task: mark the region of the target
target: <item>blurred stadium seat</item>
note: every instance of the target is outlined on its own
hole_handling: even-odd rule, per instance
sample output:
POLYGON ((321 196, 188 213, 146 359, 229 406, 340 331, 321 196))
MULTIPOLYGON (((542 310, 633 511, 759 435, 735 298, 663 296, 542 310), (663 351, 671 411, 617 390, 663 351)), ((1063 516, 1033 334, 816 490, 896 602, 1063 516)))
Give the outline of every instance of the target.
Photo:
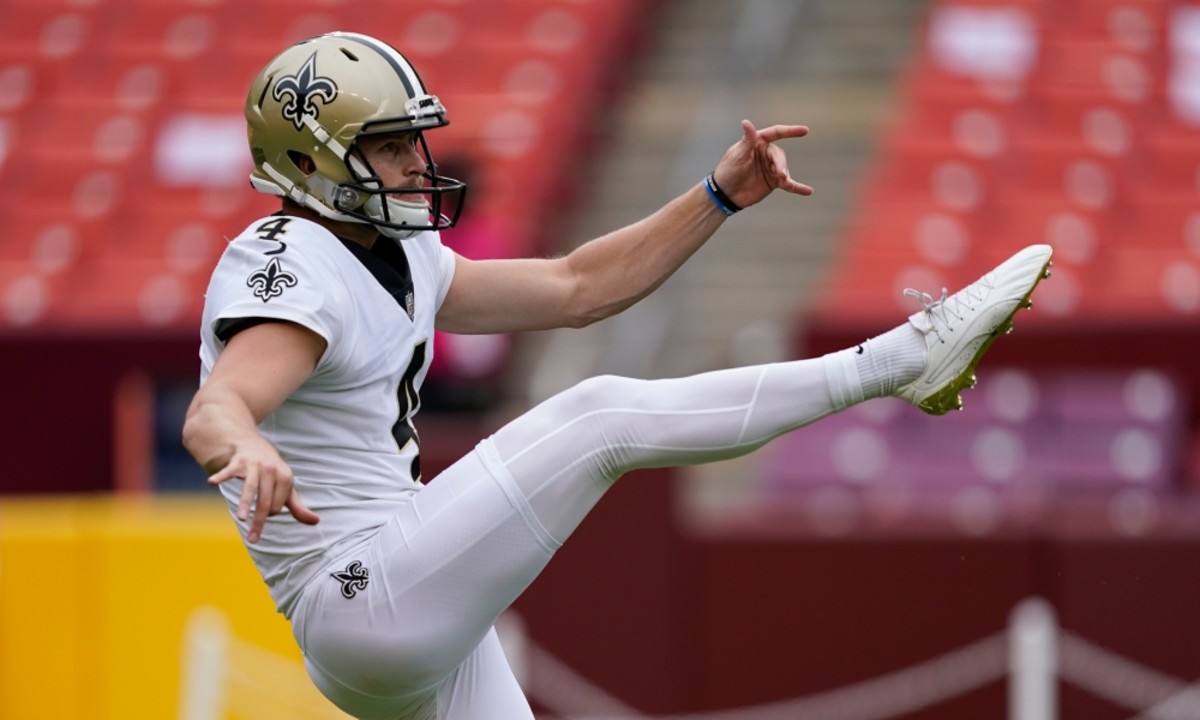
MULTIPOLYGON (((890 323, 897 308, 916 309, 897 300, 903 288, 956 289, 1027 244, 1045 242, 1055 246, 1054 279, 1039 288, 1034 312, 1020 316, 1017 329, 1036 328, 1019 353, 1033 367, 1052 358, 1075 338, 1096 337, 1097 346, 1143 347, 1142 333, 1153 326, 1190 347, 1200 306, 1200 81, 1200 3, 1157 0, 937 0, 928 9, 916 56, 901 85, 895 116, 880 135, 879 152, 858 191, 858 207, 844 231, 818 307, 805 315, 808 350, 825 351, 853 342, 851 329, 873 333, 890 323), (1051 349, 1039 348, 1042 328, 1062 340, 1051 349)), ((1177 491, 1185 471, 1179 460, 1196 435, 1186 412, 1152 423, 1116 416, 1122 384, 1141 371, 1105 357, 1102 349, 1086 363, 1102 366, 1104 380, 1075 381, 1084 368, 1034 370, 1044 406, 1037 416, 998 435, 972 401, 953 427, 923 436, 921 418, 874 426, 847 418, 848 427, 790 436, 783 443, 813 443, 794 453, 785 447, 770 482, 793 490, 818 476, 844 490, 855 485, 829 471, 830 433, 875 431, 879 447, 894 450, 888 475, 900 475, 910 485, 998 488, 984 475, 1026 458, 1020 477, 1040 491, 1177 491), (972 454, 984 437, 1007 450, 980 466, 972 454), (814 475, 802 470, 799 457, 814 456, 814 475), (938 455, 934 470, 919 458, 938 455), (906 465, 906 450, 917 458, 906 465)), ((1170 395, 1192 405, 1200 377, 1189 371, 1170 378, 1170 395)))
POLYGON ((1073 301, 1057 305, 1063 318, 1118 316, 1170 309, 1173 316, 1188 314, 1186 267, 1200 258, 1196 247, 1177 241, 1200 196, 1200 114, 1193 76, 1200 64, 1200 5, 1152 0, 1075 0, 1051 3, 1034 0, 942 0, 932 5, 922 32, 922 48, 905 83, 897 121, 889 126, 880 144, 884 149, 860 194, 859 220, 852 224, 824 298, 840 317, 879 318, 875 295, 860 290, 878 279, 867 257, 892 243, 885 235, 907 236, 911 226, 902 210, 889 234, 887 218, 895 216, 897 203, 939 203, 953 221, 943 221, 945 238, 968 238, 970 264, 979 271, 1029 242, 1050 242, 1057 248, 1056 262, 1066 263, 1073 301), (1142 259, 1141 249, 1157 248, 1142 259))
MULTIPOLYGON (((263 63, 289 42, 332 29, 357 29, 345 2, 126 0, 98 3, 11 1, 0 3, 0 177, 22 179, 0 202, 0 219, 9 229, 0 256, 10 267, 4 277, 46 276, 46 265, 83 272, 88 281, 65 284, 66 302, 42 304, 38 313, 21 315, 24 323, 68 328, 110 310, 113 324, 158 324, 167 315, 182 324, 196 321, 198 305, 186 301, 178 314, 147 315, 133 275, 178 272, 180 229, 216 221, 223 238, 270 208, 245 189, 249 162, 241 113, 246 86, 263 63), (43 241, 56 207, 72 238, 60 260, 46 261, 60 246, 43 241)), ((428 2, 419 9, 391 2, 373 9, 371 32, 409 53, 448 107, 453 125, 433 137, 434 157, 474 154, 483 191, 472 194, 469 212, 485 214, 500 226, 506 254, 521 254, 539 246, 546 208, 569 197, 572 178, 566 171, 567 149, 586 138, 612 83, 620 82, 611 69, 638 14, 638 3, 585 1, 566 4, 547 0, 428 2)), ((220 251, 207 241, 203 251, 186 250, 186 275, 205 272, 220 251)))

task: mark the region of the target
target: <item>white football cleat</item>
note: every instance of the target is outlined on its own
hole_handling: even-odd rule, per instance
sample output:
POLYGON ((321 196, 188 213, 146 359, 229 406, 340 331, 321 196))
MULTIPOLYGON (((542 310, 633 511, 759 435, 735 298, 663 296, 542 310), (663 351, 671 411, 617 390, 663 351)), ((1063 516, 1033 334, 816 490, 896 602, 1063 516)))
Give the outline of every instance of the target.
POLYGON ((941 298, 936 300, 927 294, 910 289, 905 290, 905 296, 916 297, 923 309, 909 318, 909 323, 925 336, 928 354, 925 370, 916 380, 898 389, 896 394, 930 414, 941 415, 962 407, 961 390, 975 385, 975 367, 1001 332, 1011 331, 1017 309, 1032 307, 1031 294, 1041 279, 1050 277, 1052 247, 1041 243, 1023 249, 973 283, 951 296, 943 289, 941 298))

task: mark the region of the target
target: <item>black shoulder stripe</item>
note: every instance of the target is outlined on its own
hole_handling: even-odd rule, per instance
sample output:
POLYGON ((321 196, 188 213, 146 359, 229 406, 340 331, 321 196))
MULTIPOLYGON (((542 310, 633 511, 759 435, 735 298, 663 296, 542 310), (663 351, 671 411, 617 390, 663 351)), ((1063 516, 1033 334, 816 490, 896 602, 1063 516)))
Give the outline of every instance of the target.
POLYGON ((244 317, 240 318, 225 318, 219 319, 216 323, 214 331, 215 335, 221 342, 226 343, 236 334, 257 325, 274 322, 286 322, 280 319, 259 317, 244 317))

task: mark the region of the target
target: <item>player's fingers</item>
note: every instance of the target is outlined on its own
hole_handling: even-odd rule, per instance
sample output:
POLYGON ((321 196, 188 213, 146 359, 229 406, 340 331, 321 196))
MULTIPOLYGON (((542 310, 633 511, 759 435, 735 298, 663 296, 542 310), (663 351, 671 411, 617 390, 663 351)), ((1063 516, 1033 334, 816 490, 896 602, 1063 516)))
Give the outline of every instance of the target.
POLYGON ((253 466, 246 468, 244 483, 237 510, 236 515, 239 520, 244 521, 249 517, 250 508, 254 501, 257 494, 259 479, 257 469, 253 466))
POLYGON ((791 177, 788 166, 786 153, 776 145, 768 145, 769 150, 765 166, 764 173, 773 180, 772 185, 777 188, 781 188, 789 192, 802 195, 810 195, 814 192, 810 186, 797 182, 791 177))
POLYGON ((771 145, 766 157, 764 172, 774 180, 774 185, 778 186, 784 184, 790 177, 786 155, 779 147, 771 145))
POLYGON ((775 188, 782 189, 788 192, 807 196, 813 194, 813 189, 809 186, 795 181, 785 170, 780 173, 777 169, 773 174, 773 185, 775 188))
POLYGON ((761 130, 757 134, 759 139, 764 143, 771 144, 776 142, 782 139, 802 137, 808 134, 808 128, 804 126, 775 125, 761 130))
POLYGON ((759 134, 751 121, 747 119, 743 119, 741 122, 741 126, 743 130, 743 136, 742 140, 752 148, 756 144, 759 134))
POLYGON ((232 463, 227 465, 223 468, 209 476, 207 480, 208 484, 215 486, 232 478, 236 477, 237 468, 232 463))
POLYGON ((222 468, 215 473, 209 474, 209 485, 220 485, 227 480, 232 480, 241 476, 241 462, 230 462, 227 466, 222 468))
POLYGON ((262 471, 250 529, 247 540, 252 543, 257 542, 260 536, 271 508, 271 503, 275 485, 274 470, 268 467, 262 471))
POLYGON ((807 196, 812 195, 814 191, 811 186, 798 182, 790 178, 788 178, 784 183, 780 184, 780 188, 788 192, 800 195, 807 196))
POLYGON ((295 489, 293 488, 287 499, 286 505, 295 519, 304 524, 314 525, 319 522, 319 516, 304 505, 295 489))
POLYGON ((289 471, 286 469, 277 470, 275 475, 276 479, 270 504, 270 515, 274 515, 281 512, 293 488, 293 479, 289 471))
POLYGON ((758 137, 770 143, 772 143, 782 139, 802 137, 808 134, 809 130, 808 126, 796 125, 774 125, 757 132, 758 137))

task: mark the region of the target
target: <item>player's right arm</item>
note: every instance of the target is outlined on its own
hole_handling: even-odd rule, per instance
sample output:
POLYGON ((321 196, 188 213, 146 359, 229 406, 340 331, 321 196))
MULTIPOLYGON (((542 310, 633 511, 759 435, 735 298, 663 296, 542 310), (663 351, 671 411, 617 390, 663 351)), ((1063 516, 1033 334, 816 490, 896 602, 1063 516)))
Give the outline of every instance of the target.
POLYGON ((183 444, 196 460, 210 475, 208 483, 216 485, 233 478, 244 478, 243 490, 237 511, 238 520, 248 520, 253 504, 253 519, 248 535, 249 542, 257 542, 268 515, 276 515, 286 506, 298 521, 314 525, 319 518, 301 502, 294 488, 294 475, 277 451, 259 432, 257 426, 311 375, 326 348, 326 341, 315 332, 295 323, 275 321, 253 325, 230 338, 203 386, 197 392, 188 410, 183 430, 183 444))

